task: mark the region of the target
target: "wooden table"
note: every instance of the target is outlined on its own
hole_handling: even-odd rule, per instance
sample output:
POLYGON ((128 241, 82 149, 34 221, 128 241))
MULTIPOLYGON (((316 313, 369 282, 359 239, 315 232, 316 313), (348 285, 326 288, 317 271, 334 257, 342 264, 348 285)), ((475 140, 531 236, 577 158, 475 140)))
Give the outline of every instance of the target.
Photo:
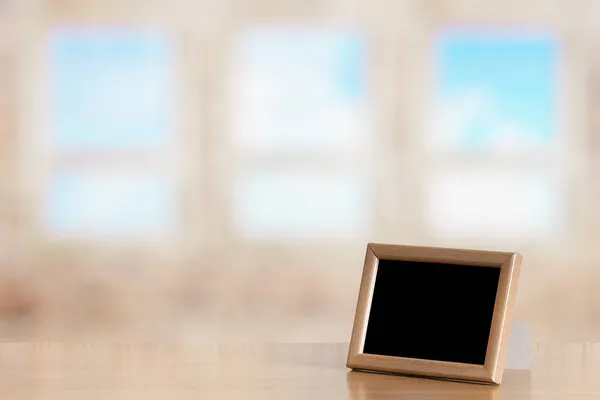
POLYGON ((350 371, 344 367, 347 344, 230 344, 214 345, 192 344, 21 344, 0 343, 0 396, 1 400, 56 399, 66 400, 121 399, 262 399, 266 400, 321 399, 383 400, 388 399, 458 399, 462 400, 489 399, 600 399, 600 344, 549 344, 536 346, 533 371, 506 370, 503 384, 499 387, 350 371))

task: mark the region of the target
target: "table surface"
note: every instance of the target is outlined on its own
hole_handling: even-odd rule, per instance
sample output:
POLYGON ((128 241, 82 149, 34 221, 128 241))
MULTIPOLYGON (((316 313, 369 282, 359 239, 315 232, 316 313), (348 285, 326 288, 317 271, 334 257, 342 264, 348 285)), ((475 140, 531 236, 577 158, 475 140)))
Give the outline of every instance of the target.
POLYGON ((406 398, 415 399, 565 399, 600 398, 600 343, 535 344, 533 370, 505 370, 503 385, 494 386, 350 371, 344 367, 348 344, 109 344, 1 343, 0 348, 0 398, 4 400, 51 399, 195 399, 311 399, 344 399, 377 400, 406 398))

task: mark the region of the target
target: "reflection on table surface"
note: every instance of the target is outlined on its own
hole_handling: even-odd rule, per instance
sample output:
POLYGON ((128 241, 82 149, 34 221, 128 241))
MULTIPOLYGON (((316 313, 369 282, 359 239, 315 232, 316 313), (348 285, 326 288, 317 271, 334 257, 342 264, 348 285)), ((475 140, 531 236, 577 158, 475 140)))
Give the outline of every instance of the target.
POLYGON ((5 400, 46 399, 271 399, 360 399, 376 400, 397 398, 494 399, 600 398, 600 345, 588 343, 554 344, 537 344, 534 357, 533 370, 506 370, 502 385, 494 386, 351 371, 344 367, 348 344, 68 344, 48 343, 28 344, 5 343, 0 345, 0 397, 5 400))

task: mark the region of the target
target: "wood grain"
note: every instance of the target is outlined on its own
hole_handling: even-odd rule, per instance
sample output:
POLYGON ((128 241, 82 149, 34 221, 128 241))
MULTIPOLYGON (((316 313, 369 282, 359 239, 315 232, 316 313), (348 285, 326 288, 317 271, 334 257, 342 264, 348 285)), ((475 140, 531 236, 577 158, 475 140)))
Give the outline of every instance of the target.
POLYGON ((363 351, 364 344, 367 326, 375 282, 375 277, 377 273, 378 259, 373 252, 369 246, 366 252, 364 268, 360 286, 355 315, 355 320, 352 331, 350 347, 346 364, 350 367, 353 359, 363 351))
POLYGON ((518 279, 520 274, 520 267, 522 256, 515 252, 502 266, 498 288, 496 304, 495 304, 491 330, 488 344, 485 368, 489 371, 492 381, 499 383, 502 381, 502 377, 512 323, 517 290, 518 279))
POLYGON ((536 343, 532 371, 506 370, 501 386, 470 384, 401 376, 350 371, 344 365, 348 344, 323 343, 317 344, 116 344, 0 343, 0 397, 4 400, 40 399, 57 400, 103 399, 152 400, 174 399, 183 400, 243 399, 248 400, 348 400, 429 399, 459 400, 588 399, 600 398, 600 344, 536 343))
POLYGON ((501 265, 510 259, 514 253, 493 251, 445 248, 421 246, 413 246, 395 245, 376 243, 369 243, 369 248, 375 253, 378 258, 383 259, 411 261, 460 264, 463 265, 488 266, 496 267, 501 265))
POLYGON ((465 379, 482 381, 491 383, 489 374, 483 365, 474 365, 459 363, 397 357, 393 357, 370 354, 358 354, 349 363, 348 367, 360 370, 370 371, 389 372, 422 376, 441 377, 452 379, 465 379))

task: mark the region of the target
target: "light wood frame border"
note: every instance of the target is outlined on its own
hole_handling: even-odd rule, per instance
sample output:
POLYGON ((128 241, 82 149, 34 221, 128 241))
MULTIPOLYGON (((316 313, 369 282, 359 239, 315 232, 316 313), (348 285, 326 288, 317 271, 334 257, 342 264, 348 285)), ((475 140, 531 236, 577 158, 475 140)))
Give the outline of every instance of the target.
POLYGON ((369 243, 367 248, 357 307, 346 366, 351 369, 386 372, 497 384, 501 383, 516 294, 522 256, 513 252, 504 252, 396 245, 369 243), (379 262, 380 259, 467 265, 498 268, 501 270, 484 366, 480 365, 368 354, 363 352, 371 304, 379 262))

